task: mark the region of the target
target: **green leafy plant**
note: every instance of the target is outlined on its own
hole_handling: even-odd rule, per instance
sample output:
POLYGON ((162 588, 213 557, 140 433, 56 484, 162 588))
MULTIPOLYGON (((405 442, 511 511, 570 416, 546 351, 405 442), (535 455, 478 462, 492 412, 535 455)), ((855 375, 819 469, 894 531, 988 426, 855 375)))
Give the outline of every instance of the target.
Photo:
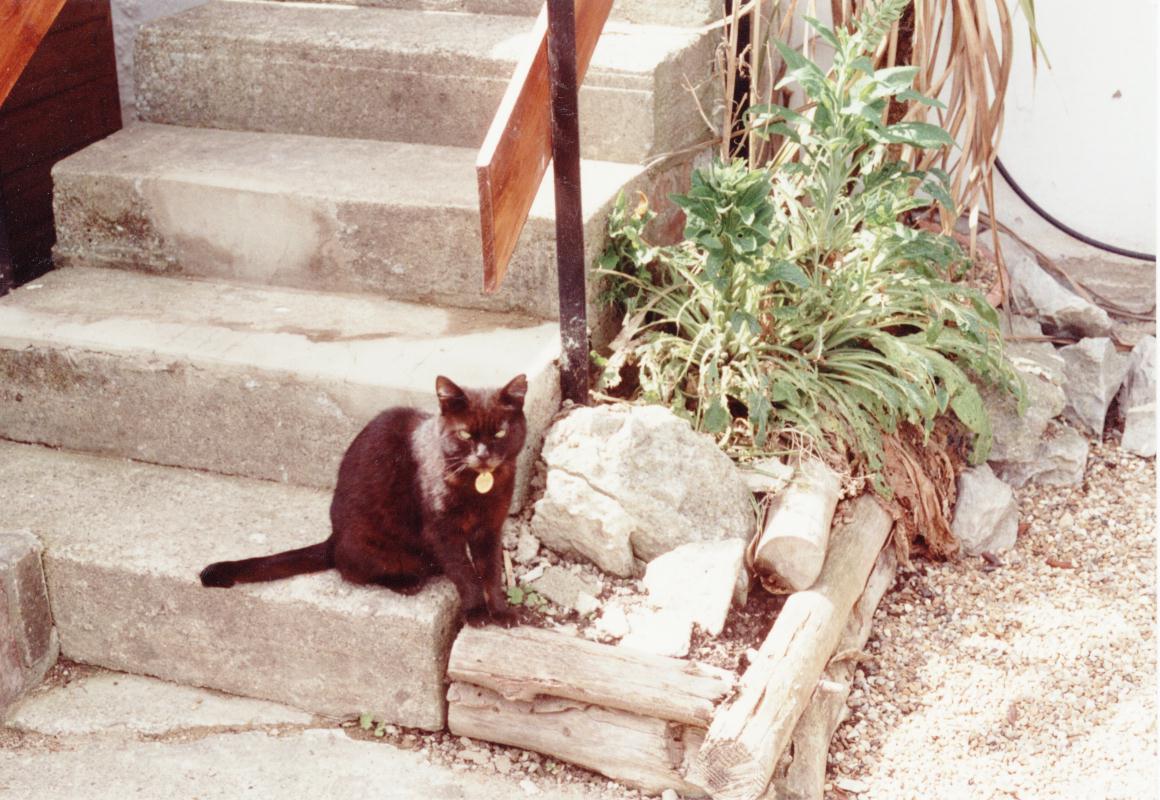
POLYGON ((887 105, 896 96, 935 104, 912 91, 915 67, 874 68, 870 56, 893 21, 878 13, 850 32, 810 23, 837 51, 830 73, 786 47, 782 54, 790 68, 785 80, 799 83, 813 106, 808 115, 770 104, 752 110, 752 126, 763 135, 778 134, 796 143, 797 158, 768 169, 721 161, 694 173, 689 194, 674 199, 686 212, 685 241, 670 247, 653 247, 643 234, 651 212, 620 197, 610 217, 611 245, 601 266, 627 310, 624 327, 605 365, 603 386, 616 385, 625 366, 634 366, 643 400, 669 405, 738 456, 771 447, 780 436, 804 436, 819 446, 851 453, 884 492, 882 438, 907 421, 929 435, 938 416, 951 412, 974 437, 973 462, 984 460, 991 446, 991 427, 973 379, 1001 385, 1022 398, 1022 384, 1003 354, 996 313, 980 292, 956 280, 969 264, 954 239, 904 225, 905 214, 936 202, 952 208, 945 172, 916 170, 891 155, 893 144, 922 148, 949 145, 949 135, 937 126, 920 122, 885 122, 887 105))
POLYGON ((529 608, 538 609, 547 604, 547 600, 537 592, 522 585, 516 585, 508 588, 506 592, 508 604, 517 606, 522 605, 529 608))

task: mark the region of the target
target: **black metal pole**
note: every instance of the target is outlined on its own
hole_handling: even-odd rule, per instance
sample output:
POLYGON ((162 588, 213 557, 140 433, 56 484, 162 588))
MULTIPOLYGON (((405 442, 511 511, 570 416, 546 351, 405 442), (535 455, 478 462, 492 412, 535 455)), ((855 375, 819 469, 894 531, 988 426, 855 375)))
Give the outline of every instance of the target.
POLYGON ((554 170, 557 265, 562 350, 561 359, 561 391, 563 399, 587 405, 589 392, 588 369, 588 343, 583 218, 581 205, 578 97, 574 0, 548 0, 548 54, 551 87, 552 151, 554 170))

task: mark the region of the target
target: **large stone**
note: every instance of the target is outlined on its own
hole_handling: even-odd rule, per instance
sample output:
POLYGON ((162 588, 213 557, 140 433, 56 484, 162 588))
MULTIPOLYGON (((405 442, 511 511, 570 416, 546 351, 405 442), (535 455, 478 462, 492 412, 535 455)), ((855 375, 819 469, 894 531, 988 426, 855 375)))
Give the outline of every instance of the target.
POLYGON ((132 674, 100 672, 70 682, 63 686, 32 694, 11 711, 7 721, 9 727, 51 736, 122 733, 158 736, 182 731, 263 726, 303 726, 314 722, 312 714, 264 700, 236 697, 132 674))
POLYGON ((448 580, 440 578, 415 596, 403 596, 384 588, 353 586, 331 571, 263 584, 240 585, 227 590, 202 588, 197 573, 211 561, 269 554, 319 541, 329 536, 328 492, 0 442, 0 490, 6 523, 33 530, 45 544, 45 575, 63 658, 282 703, 338 718, 370 711, 398 724, 438 731, 445 723, 444 670, 457 623, 458 596, 448 580))
MULTIPOLYGON (((0 720, 4 717, 6 710, 24 692, 38 684, 56 660, 60 648, 50 609, 42 564, 40 542, 28 531, 0 531, 0 720)), ((13 522, 6 514, 5 525, 13 522)))
POLYGON ((1062 360, 1055 356, 1051 344, 1033 345, 1007 345, 1007 353, 1025 383, 1028 401, 1027 409, 1023 415, 1019 415, 1017 401, 1009 394, 993 387, 984 387, 982 393, 993 431, 993 446, 989 457, 991 461, 1020 463, 1031 462, 1038 458, 1040 445, 1049 422, 1063 411, 1067 401, 1062 386, 1062 360))
MULTIPOLYGON (((140 124, 127 128, 63 160, 54 167, 54 204, 57 238, 53 258, 57 266, 108 266, 158 273, 325 290, 381 293, 397 300, 526 313, 545 318, 558 316, 553 185, 549 172, 536 199, 500 290, 483 293, 475 149, 418 144, 140 124)), ((640 166, 588 161, 582 163, 584 231, 590 263, 605 245, 606 213, 619 190, 645 189, 640 166)))
POLYGON ((1133 313, 1144 314, 1154 313, 1156 306, 1156 263, 1115 254, 1089 245, 1060 230, 1024 203, 1000 177, 994 181, 995 200, 994 207, 999 220, 1023 240, 1032 243, 1042 255, 1072 279, 1080 283, 1099 303, 1107 303, 1107 309, 1114 311, 1117 306, 1133 313))
POLYGON ((332 294, 160 277, 118 270, 58 269, 0 299, 0 437, 171 465, 324 488, 333 487, 341 456, 360 429, 383 408, 400 404, 436 410, 435 377, 444 373, 465 386, 500 386, 521 371, 530 380, 526 406, 529 436, 519 475, 522 488, 542 431, 558 405, 558 372, 552 362, 559 350, 558 325, 524 317, 406 304, 367 295, 332 294))
POLYGON ((1067 402, 1064 413, 1066 418, 1097 437, 1102 436, 1107 411, 1120 387, 1129 368, 1129 357, 1119 353, 1110 338, 1089 338, 1072 345, 1061 348, 1058 352, 1065 362, 1065 382, 1064 386, 1067 402))
POLYGON ((985 552, 997 553, 1008 549, 1015 545, 1018 526, 1018 506, 1011 487, 996 477, 988 465, 984 464, 965 471, 959 476, 957 498, 952 525, 952 530, 965 555, 977 556, 985 552))
POLYGON ((1028 483, 1063 486, 1080 484, 1083 480, 1089 448, 1088 440, 1065 423, 1053 419, 1044 429, 1041 440, 1032 457, 1026 460, 1004 461, 993 459, 989 462, 997 476, 1016 489, 1028 483))
MULTIPOLYGON (((213 2, 143 26, 136 47, 137 107, 142 120, 187 126, 413 142, 479 148, 518 62, 528 47, 533 18, 506 15, 434 14, 422 10, 260 2, 213 2)), ((585 157, 636 164, 654 154, 676 151, 703 139, 707 131, 694 95, 684 85, 708 76, 718 36, 702 30, 634 25, 613 21, 606 26, 593 55, 580 95, 581 142, 585 157)), ((417 162, 412 169, 422 172, 429 165, 417 162)))
POLYGON ((1008 236, 1001 235, 1003 251, 1011 282, 1011 301, 1020 313, 1037 316, 1048 332, 1087 337, 1105 336, 1111 331, 1112 321, 1104 310, 1066 288, 1040 267, 1034 254, 1008 236))
POLYGON ((586 557, 608 572, 624 576, 633 572, 633 556, 646 562, 687 542, 750 538, 754 525, 751 494, 735 466, 717 447, 711 437, 694 432, 688 423, 662 407, 603 406, 577 409, 554 424, 546 438, 543 454, 548 470, 545 494, 537 503, 532 523, 533 533, 549 548, 586 557))
POLYGON ((1150 457, 1156 455, 1156 413, 1157 391, 1155 371, 1155 337, 1150 336, 1141 340, 1132 350, 1129 361, 1129 371, 1118 396, 1120 413, 1124 416, 1124 427, 1120 448, 1141 456, 1150 457))
POLYGON ((696 542, 683 545, 658 557, 648 564, 643 581, 648 593, 648 603, 659 608, 682 613, 688 616, 691 622, 713 637, 719 635, 723 629, 730 609, 735 599, 746 594, 746 590, 738 591, 739 583, 747 588, 744 560, 746 543, 738 538, 717 542, 696 542))

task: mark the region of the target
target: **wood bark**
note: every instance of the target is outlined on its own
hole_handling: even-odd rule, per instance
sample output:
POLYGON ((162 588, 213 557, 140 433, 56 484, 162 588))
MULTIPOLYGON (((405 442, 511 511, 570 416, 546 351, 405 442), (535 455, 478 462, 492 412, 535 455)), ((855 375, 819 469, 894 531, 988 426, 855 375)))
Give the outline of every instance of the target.
POLYGON ((871 632, 873 615, 883 596, 893 583, 897 566, 897 558, 892 548, 886 548, 879 555, 865 589, 852 610, 834 656, 826 668, 806 710, 795 727, 790 746, 791 758, 786 773, 776 776, 765 796, 765 800, 823 800, 827 759, 833 735, 847 713, 847 701, 860 654, 871 632))
POLYGON ((704 743, 687 779, 705 788, 715 800, 756 800, 766 789, 776 765, 825 668, 838 645, 855 602, 862 591, 893 524, 890 515, 871 497, 865 494, 846 507, 846 514, 835 524, 824 568, 811 589, 791 594, 766 639, 740 681, 737 692, 717 710, 704 743))
POLYGON ((675 722, 707 727, 718 703, 734 688, 735 676, 726 670, 686 660, 675 659, 602 644, 548 630, 526 627, 507 629, 495 627, 474 628, 465 627, 453 644, 448 667, 448 678, 491 689, 509 700, 530 701, 544 694, 675 722))
POLYGON ((512 701, 486 688, 454 682, 449 689, 448 726, 453 734, 534 750, 591 769, 623 783, 655 793, 673 789, 688 797, 704 796, 703 790, 685 780, 682 775, 704 735, 704 730, 658 719, 554 697, 543 697, 530 701, 512 701))
POLYGON ((752 565, 759 575, 772 576, 795 592, 808 589, 818 577, 823 566, 834 512, 841 492, 840 476, 817 459, 807 459, 798 466, 790 483, 774 500, 766 517, 766 523, 752 550, 752 565))

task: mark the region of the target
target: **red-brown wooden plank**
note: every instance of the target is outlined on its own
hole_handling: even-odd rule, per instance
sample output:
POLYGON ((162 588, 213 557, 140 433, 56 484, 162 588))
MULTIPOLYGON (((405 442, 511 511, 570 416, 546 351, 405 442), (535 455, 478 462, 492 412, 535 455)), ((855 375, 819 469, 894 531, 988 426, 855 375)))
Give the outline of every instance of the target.
POLYGON ((30 58, 53 23, 66 0, 0 0, 0 105, 4 102, 30 58))
MULTIPOLYGON (((529 49, 518 64, 477 158, 476 165, 479 192, 484 266, 484 290, 491 293, 499 287, 550 159, 551 150, 549 69, 547 51, 547 18, 545 6, 536 20, 529 49)), ((613 0, 577 0, 575 8, 577 81, 582 82, 613 0)))

